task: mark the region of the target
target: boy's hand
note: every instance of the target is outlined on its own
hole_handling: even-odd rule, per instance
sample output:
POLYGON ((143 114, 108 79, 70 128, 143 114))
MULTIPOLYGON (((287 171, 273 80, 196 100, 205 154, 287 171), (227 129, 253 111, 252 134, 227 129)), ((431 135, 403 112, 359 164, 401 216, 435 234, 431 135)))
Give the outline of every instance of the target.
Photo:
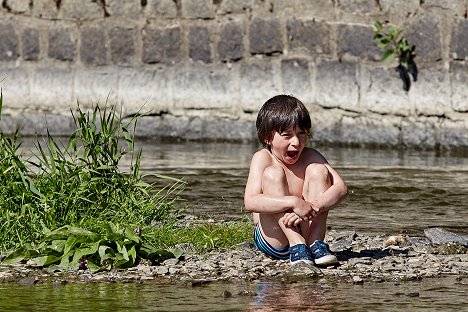
POLYGON ((304 199, 300 199, 298 205, 297 204, 293 210, 293 212, 303 220, 305 221, 309 221, 313 219, 313 217, 318 213, 314 209, 312 204, 303 200, 304 199))
POLYGON ((304 220, 295 213, 293 212, 289 212, 291 213, 285 213, 284 217, 283 218, 283 224, 287 227, 291 227, 296 226, 300 223, 304 221, 304 220))

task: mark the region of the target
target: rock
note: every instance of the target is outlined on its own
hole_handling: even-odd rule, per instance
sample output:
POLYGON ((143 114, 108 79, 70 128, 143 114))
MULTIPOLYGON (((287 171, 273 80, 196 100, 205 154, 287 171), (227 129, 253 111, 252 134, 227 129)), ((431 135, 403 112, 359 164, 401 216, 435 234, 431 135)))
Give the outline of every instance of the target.
POLYGON ((354 284, 363 284, 364 281, 363 280, 360 276, 353 276, 353 279, 352 280, 354 284))
POLYGON ((17 281, 18 284, 23 285, 34 285, 38 283, 39 281, 39 279, 34 276, 32 276, 28 277, 22 278, 17 281))
POLYGON ((357 234, 353 231, 349 232, 346 232, 340 235, 336 235, 334 241, 329 244, 331 250, 339 252, 339 251, 343 251, 348 250, 353 246, 351 246, 353 242, 357 237, 357 234))
POLYGON ((395 246, 402 246, 406 241, 402 234, 394 236, 390 236, 384 241, 383 246, 386 247, 394 245, 395 246))
POLYGON ((424 233, 429 240, 434 244, 435 244, 457 243, 464 246, 468 246, 468 237, 465 235, 459 235, 455 233, 451 232, 448 231, 441 228, 430 228, 424 230, 424 233))
POLYGON ((301 262, 299 263, 291 266, 282 274, 280 274, 281 277, 289 281, 298 281, 313 278, 322 277, 323 275, 322 271, 318 268, 312 265, 309 265, 301 262))
POLYGON ((468 248, 460 244, 456 243, 447 243, 445 244, 439 245, 436 250, 439 254, 443 255, 458 254, 463 254, 467 253, 468 248))

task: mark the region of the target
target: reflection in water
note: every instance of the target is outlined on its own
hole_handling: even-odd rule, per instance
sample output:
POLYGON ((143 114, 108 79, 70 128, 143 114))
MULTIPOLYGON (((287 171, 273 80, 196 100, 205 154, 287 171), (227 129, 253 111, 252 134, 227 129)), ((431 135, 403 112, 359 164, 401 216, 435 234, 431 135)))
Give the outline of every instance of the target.
POLYGON ((324 311, 330 311, 330 299, 327 294, 320 284, 313 282, 291 283, 284 283, 268 281, 261 281, 256 284, 256 295, 251 302, 249 306, 245 311, 287 311, 315 311, 319 312, 324 311))

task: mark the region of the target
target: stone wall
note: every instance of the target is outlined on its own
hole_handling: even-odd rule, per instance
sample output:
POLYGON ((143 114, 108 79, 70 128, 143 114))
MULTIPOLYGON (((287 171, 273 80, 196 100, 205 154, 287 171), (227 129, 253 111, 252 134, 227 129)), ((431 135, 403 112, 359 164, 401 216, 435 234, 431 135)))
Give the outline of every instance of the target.
POLYGON ((0 9, 0 79, 3 92, 3 117, 1 125, 5 132, 12 132, 19 122, 25 134, 44 133, 47 126, 54 134, 69 134, 71 127, 70 109, 78 104, 86 109, 97 103, 107 103, 121 107, 124 115, 130 116, 140 111, 150 114, 140 120, 138 136, 164 136, 188 139, 256 140, 254 122, 258 109, 269 98, 280 93, 293 94, 302 100, 312 112, 314 140, 326 143, 349 145, 376 145, 430 148, 468 147, 468 34, 467 1, 443 0, 93 0, 3 0, 0 9), (419 77, 408 93, 404 91, 394 65, 380 62, 380 52, 373 41, 373 25, 376 20, 387 21, 404 29, 409 42, 416 47, 419 77))

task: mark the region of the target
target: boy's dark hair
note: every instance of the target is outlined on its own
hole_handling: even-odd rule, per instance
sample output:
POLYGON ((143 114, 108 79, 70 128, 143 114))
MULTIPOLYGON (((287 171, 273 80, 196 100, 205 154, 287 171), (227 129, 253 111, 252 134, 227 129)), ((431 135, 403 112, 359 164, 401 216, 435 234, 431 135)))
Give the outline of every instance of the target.
POLYGON ((257 117, 256 124, 257 132, 259 141, 266 147, 268 146, 267 141, 271 141, 275 131, 280 133, 293 126, 297 126, 304 131, 309 132, 311 128, 311 119, 308 111, 302 102, 293 96, 287 95, 277 95, 264 103, 259 112, 257 117))

